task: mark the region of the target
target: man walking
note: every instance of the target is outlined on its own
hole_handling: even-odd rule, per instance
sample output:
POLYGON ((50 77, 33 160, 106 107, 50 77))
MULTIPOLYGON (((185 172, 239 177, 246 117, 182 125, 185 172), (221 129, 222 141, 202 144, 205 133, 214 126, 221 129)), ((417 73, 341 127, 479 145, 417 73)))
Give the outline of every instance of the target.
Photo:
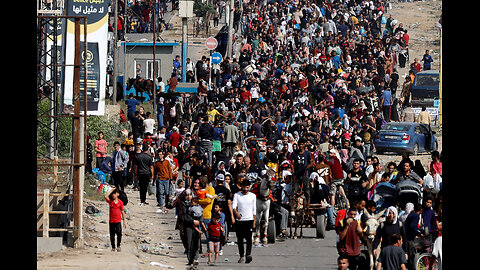
POLYGON ((224 141, 226 152, 229 158, 231 158, 233 154, 235 146, 237 143, 240 137, 239 130, 234 124, 233 126, 233 119, 229 119, 228 121, 228 125, 224 127, 224 135, 225 133, 224 141))
POLYGON ((156 190, 157 206, 163 209, 167 205, 169 201, 170 181, 172 178, 172 171, 171 166, 169 161, 164 158, 165 154, 162 150, 158 151, 158 156, 159 160, 154 164, 154 171, 156 190), (165 199, 163 198, 165 195, 165 199))
POLYGON ((149 205, 146 201, 146 196, 149 182, 153 180, 154 172, 154 166, 152 158, 149 152, 149 147, 146 143, 142 148, 142 152, 136 156, 135 163, 136 167, 135 168, 135 175, 139 181, 140 199, 140 205, 149 205))
POLYGON ((124 181, 123 181, 129 159, 129 157, 126 151, 122 149, 120 144, 117 140, 114 143, 114 151, 112 161, 112 176, 114 185, 120 190, 124 190, 125 185, 124 181))
POLYGON ((249 192, 251 183, 245 178, 241 183, 241 191, 234 194, 232 205, 233 212, 236 220, 235 225, 237 240, 237 242, 240 258, 237 263, 243 263, 241 262, 250 263, 252 260, 251 252, 252 246, 252 233, 255 227, 256 213, 256 197, 254 193, 249 192), (244 239, 246 242, 246 252, 244 245, 244 239))
POLYGON ((386 122, 390 122, 391 108, 392 103, 393 105, 393 98, 391 93, 389 89, 388 88, 384 91, 383 92, 381 98, 381 106, 383 113, 384 118, 386 122))
POLYGON ((397 234, 392 235, 393 244, 383 248, 377 260, 376 270, 385 269, 383 270, 396 269, 394 270, 400 269, 405 270, 407 262, 406 258, 405 253, 401 247, 403 243, 402 235, 397 234))
POLYGON ((212 142, 214 134, 214 130, 212 126, 209 122, 208 120, 208 116, 204 116, 203 121, 198 130, 199 144, 198 149, 199 147, 199 152, 203 157, 206 153, 208 157, 207 164, 210 168, 211 167, 213 159, 212 155, 213 147, 213 142, 212 142))
POLYGON ((337 248, 340 255, 347 257, 350 265, 349 269, 363 269, 361 260, 360 255, 361 252, 360 247, 360 241, 363 237, 363 230, 360 224, 355 218, 357 214, 357 208, 351 207, 348 211, 348 215, 341 223, 338 230, 339 238, 340 240, 337 248))

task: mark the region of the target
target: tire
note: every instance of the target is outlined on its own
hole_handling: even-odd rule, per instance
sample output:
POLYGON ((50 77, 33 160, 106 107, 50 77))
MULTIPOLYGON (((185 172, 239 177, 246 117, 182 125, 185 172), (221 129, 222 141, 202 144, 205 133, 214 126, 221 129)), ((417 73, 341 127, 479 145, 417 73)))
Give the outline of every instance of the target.
POLYGON ((267 236, 268 242, 269 243, 275 243, 276 237, 276 224, 275 219, 271 219, 270 221, 269 219, 267 230, 268 238, 267 236))
POLYGON ((325 214, 318 214, 316 217, 316 237, 319 238, 325 238, 326 232, 326 219, 325 214))
POLYGON ((418 270, 430 269, 431 270, 437 270, 438 268, 438 264, 437 260, 432 254, 428 253, 423 253, 418 256, 418 258, 415 262, 415 269, 418 270))

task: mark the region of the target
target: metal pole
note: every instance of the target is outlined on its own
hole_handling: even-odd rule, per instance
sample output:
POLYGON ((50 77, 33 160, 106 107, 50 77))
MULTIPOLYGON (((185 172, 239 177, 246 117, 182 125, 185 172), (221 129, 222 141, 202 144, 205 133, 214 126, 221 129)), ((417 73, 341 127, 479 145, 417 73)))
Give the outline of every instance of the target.
POLYGON ((117 31, 118 25, 118 0, 113 0, 114 6, 114 35, 113 56, 113 75, 112 73, 113 81, 113 95, 112 100, 114 105, 116 104, 117 90, 117 55, 118 29, 117 31))
MULTIPOLYGON (((80 90, 80 66, 81 60, 80 37, 80 19, 75 17, 75 45, 74 68, 74 93, 73 97, 74 103, 74 115, 73 119, 74 129, 74 135, 73 145, 74 143, 73 161, 76 165, 80 163, 80 90)), ((73 166, 74 196, 74 225, 73 229, 74 245, 77 248, 83 247, 82 219, 82 191, 80 183, 80 166, 73 166)), ((84 85, 84 89, 86 89, 86 85, 84 85)))
POLYGON ((231 0, 230 3, 230 10, 229 21, 228 36, 227 49, 226 56, 230 58, 232 58, 233 46, 233 32, 234 14, 234 5, 235 1, 233 0, 231 0))
POLYGON ((157 74, 156 55, 156 34, 155 36, 156 30, 156 24, 155 7, 153 7, 153 18, 152 16, 153 24, 153 71, 153 83, 152 87, 153 95, 153 107, 154 115, 156 115, 156 86, 155 81, 157 74))
POLYGON ((187 42, 188 36, 187 37, 188 31, 188 23, 187 25, 188 18, 184 17, 183 19, 182 17, 182 82, 186 82, 186 66, 187 50, 188 40, 187 42))

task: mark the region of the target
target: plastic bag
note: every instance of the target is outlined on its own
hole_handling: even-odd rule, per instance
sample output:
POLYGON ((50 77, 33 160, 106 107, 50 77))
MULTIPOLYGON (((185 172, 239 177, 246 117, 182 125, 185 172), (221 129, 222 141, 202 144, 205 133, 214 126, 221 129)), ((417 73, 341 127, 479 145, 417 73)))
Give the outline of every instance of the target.
POLYGON ((434 187, 434 180, 431 174, 427 174, 423 179, 424 183, 423 182, 423 187, 427 189, 433 189, 434 187))
POLYGON ((156 186, 153 185, 152 182, 150 182, 148 188, 148 194, 151 195, 155 195, 156 193, 156 186))
POLYGON ((96 175, 97 175, 98 180, 102 182, 102 184, 106 183, 106 176, 104 172, 102 171, 98 171, 96 175))
POLYGON ((438 173, 434 175, 433 179, 434 185, 432 191, 432 192, 436 194, 437 193, 441 190, 442 177, 438 173))

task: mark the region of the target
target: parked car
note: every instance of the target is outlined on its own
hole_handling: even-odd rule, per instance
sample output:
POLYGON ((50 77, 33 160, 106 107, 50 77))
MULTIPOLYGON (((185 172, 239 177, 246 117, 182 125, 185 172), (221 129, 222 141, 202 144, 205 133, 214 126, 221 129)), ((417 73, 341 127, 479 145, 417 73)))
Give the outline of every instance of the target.
POLYGON ((421 152, 430 152, 438 149, 438 142, 434 131, 432 131, 429 125, 411 122, 389 122, 378 132, 374 141, 377 155, 386 152, 395 152, 399 153, 408 152, 414 155, 416 155, 421 152))
POLYGON ((421 106, 429 107, 433 107, 435 103, 435 100, 438 100, 440 96, 439 92, 440 90, 440 74, 439 70, 429 70, 425 71, 422 71, 415 74, 415 78, 412 86, 411 93, 411 97, 412 107, 423 107, 421 106))

